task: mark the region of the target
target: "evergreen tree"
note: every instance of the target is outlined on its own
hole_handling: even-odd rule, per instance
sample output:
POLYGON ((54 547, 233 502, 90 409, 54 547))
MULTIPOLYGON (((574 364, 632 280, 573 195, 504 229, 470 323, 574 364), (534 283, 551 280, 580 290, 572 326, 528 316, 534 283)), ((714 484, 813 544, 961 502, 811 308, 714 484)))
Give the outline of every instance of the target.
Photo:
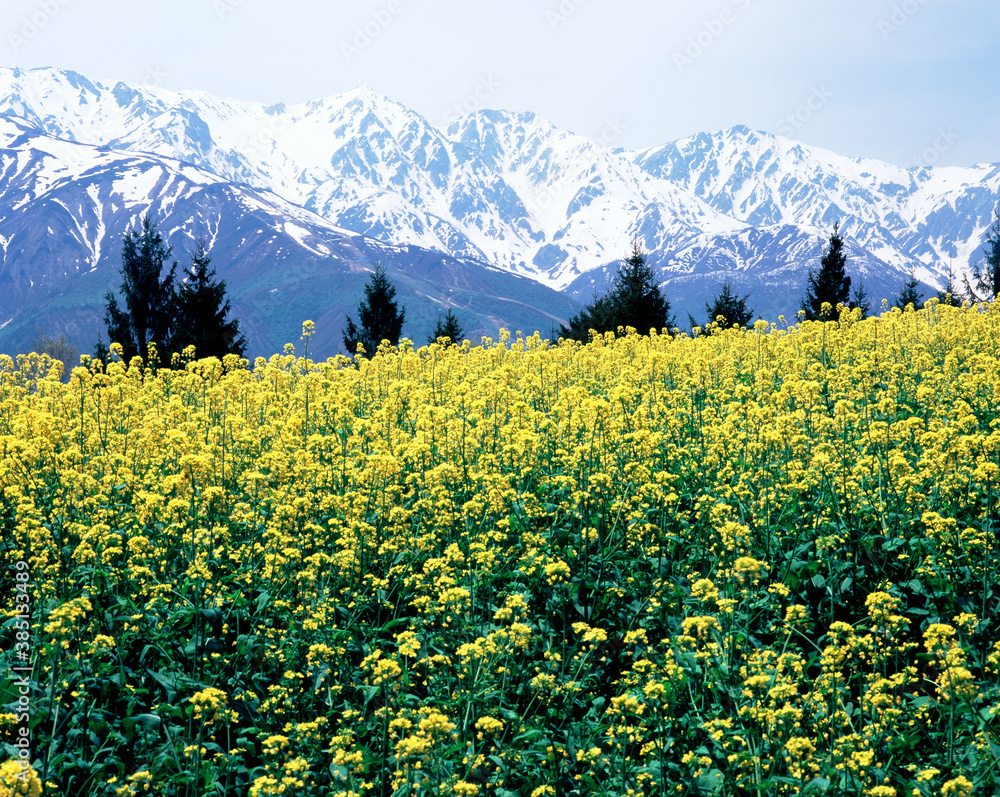
POLYGON ((226 280, 215 280, 216 272, 211 266, 211 259, 203 240, 198 243, 187 282, 177 290, 175 332, 170 344, 170 350, 179 352, 190 345, 194 345, 197 358, 214 357, 221 359, 227 354, 243 355, 247 344, 245 337, 241 333, 238 319, 226 320, 230 310, 230 303, 226 296, 226 280))
POLYGON ((591 330, 601 333, 618 331, 619 327, 633 327, 641 334, 648 334, 651 329, 659 330, 674 325, 674 320, 670 313, 670 303, 663 294, 639 242, 634 240, 631 252, 617 272, 611 292, 607 296, 598 298, 590 305, 570 319, 569 327, 563 326, 560 333, 564 337, 587 342, 591 330))
POLYGON ((673 325, 674 321, 670 313, 670 304, 662 292, 651 267, 647 264, 645 254, 639 241, 635 240, 632 245, 632 251, 616 275, 612 296, 612 329, 616 331, 618 327, 634 327, 640 334, 648 335, 651 329, 659 330, 673 325))
POLYGON ((1000 295, 1000 204, 994 214, 994 220, 987 232, 986 247, 984 253, 984 261, 971 268, 972 281, 967 275, 964 279, 964 284, 969 301, 973 303, 995 301, 1000 295))
POLYGON ((360 325, 360 329, 349 315, 343 337, 344 345, 349 355, 355 354, 358 343, 362 343, 367 357, 373 357, 382 340, 387 340, 394 346, 398 344, 405 315, 405 308, 399 309, 394 299, 396 290, 386 275, 383 264, 377 264, 374 273, 364 287, 364 299, 357 307, 360 325))
POLYGON ((915 277, 914 271, 911 269, 900 293, 895 299, 893 305, 904 311, 909 304, 913 304, 915 309, 919 309, 921 305, 921 298, 919 288, 920 283, 915 277))
POLYGON ((851 301, 849 305, 850 309, 860 309, 862 318, 866 318, 870 315, 871 309, 871 302, 866 288, 862 279, 859 277, 858 283, 852 291, 851 301))
MULTIPOLYGON (((110 343, 121 343, 125 363, 137 355, 146 358, 149 343, 156 344, 161 363, 170 363, 167 349, 174 326, 175 297, 174 284, 176 262, 164 273, 171 251, 149 215, 143 218, 140 229, 128 228, 123 240, 120 290, 126 307, 120 308, 116 297, 110 290, 106 295, 106 310, 104 318, 110 343)), ((99 341, 95 353, 98 358, 106 359, 108 349, 99 341)))
POLYGON ((735 291, 731 281, 727 279, 721 286, 721 293, 715 296, 711 305, 706 303, 706 311, 708 315, 708 324, 715 323, 720 316, 724 319, 723 327, 749 327, 756 309, 747 306, 748 294, 740 298, 735 291))
POLYGON ((824 303, 830 303, 834 315, 839 304, 848 305, 850 293, 851 279, 845 274, 846 256, 843 251, 843 239, 839 232, 839 222, 836 222, 829 244, 821 259, 819 273, 809 270, 807 292, 800 305, 807 320, 822 320, 825 316, 821 308, 824 303))
POLYGON ((428 344, 436 343, 440 338, 447 338, 447 344, 460 344, 464 339, 464 331, 452 309, 449 308, 448 312, 443 319, 439 316, 432 333, 428 339, 428 344))
POLYGON ((961 306, 961 291, 955 283, 955 277, 953 268, 950 264, 946 282, 943 288, 937 292, 936 296, 941 304, 956 307, 961 306))
POLYGON ((609 297, 596 297, 591 304, 570 318, 568 327, 563 325, 560 330, 560 335, 565 338, 584 342, 588 341, 591 330, 601 333, 614 329, 612 318, 612 303, 609 297))

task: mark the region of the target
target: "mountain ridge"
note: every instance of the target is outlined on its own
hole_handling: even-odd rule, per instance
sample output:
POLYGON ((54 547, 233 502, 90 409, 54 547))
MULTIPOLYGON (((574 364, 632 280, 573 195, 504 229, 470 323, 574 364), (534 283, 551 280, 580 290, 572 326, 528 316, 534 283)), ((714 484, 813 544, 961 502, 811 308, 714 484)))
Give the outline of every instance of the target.
POLYGON ((129 153, 56 139, 24 123, 3 118, 0 129, 0 351, 25 350, 37 326, 64 333, 84 352, 90 351, 100 334, 105 292, 118 289, 122 234, 150 212, 183 267, 197 240, 205 236, 220 277, 227 280, 233 312, 248 333, 250 357, 267 355, 298 339, 301 321, 311 317, 317 324, 312 351, 332 355, 340 348, 339 335, 347 313, 352 313, 375 263, 384 263, 409 311, 406 334, 420 340, 431 331, 435 318, 454 307, 472 341, 479 335, 495 335, 499 326, 522 330, 549 329, 575 312, 577 305, 549 288, 482 263, 463 261, 412 245, 391 246, 338 227, 266 191, 259 191, 230 183, 192 165, 141 153, 129 153))
POLYGON ((267 191, 345 231, 358 232, 387 244, 417 246, 529 278, 582 301, 603 287, 633 240, 640 240, 677 308, 697 314, 726 278, 753 290, 761 312, 794 314, 793 300, 802 295, 808 269, 815 266, 836 221, 849 241, 849 271, 863 277, 877 298, 893 295, 911 270, 928 290, 941 285, 950 267, 960 275, 977 262, 1000 192, 1000 165, 903 168, 871 159, 851 158, 740 125, 636 151, 606 145, 560 129, 536 114, 482 109, 438 129, 413 111, 367 87, 293 105, 249 103, 196 91, 177 92, 116 82, 113 86, 67 71, 0 69, 0 113, 17 115, 47 134, 122 152, 141 152, 190 164, 230 183, 267 191))

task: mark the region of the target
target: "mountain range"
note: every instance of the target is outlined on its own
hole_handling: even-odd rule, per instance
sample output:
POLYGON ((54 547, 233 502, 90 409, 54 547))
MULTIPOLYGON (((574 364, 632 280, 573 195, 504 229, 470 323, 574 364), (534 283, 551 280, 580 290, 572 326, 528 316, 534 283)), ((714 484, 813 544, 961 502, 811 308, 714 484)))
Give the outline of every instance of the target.
POLYGON ((639 151, 610 147, 555 127, 534 114, 484 110, 459 118, 444 129, 367 88, 297 105, 266 106, 187 91, 93 81, 71 71, 0 69, 0 351, 23 344, 33 325, 65 331, 87 351, 98 329, 103 292, 116 285, 121 235, 146 212, 154 213, 182 263, 198 238, 205 237, 256 353, 268 353, 297 337, 300 320, 313 317, 332 354, 346 313, 352 312, 373 262, 385 262, 408 312, 404 333, 421 343, 438 315, 453 306, 469 332, 495 335, 497 326, 548 333, 608 284, 633 239, 642 242, 679 317, 704 318, 704 304, 728 278, 764 318, 793 317, 810 268, 815 268, 836 221, 845 235, 849 275, 863 280, 873 300, 894 296, 911 270, 930 292, 952 268, 958 276, 978 261, 1000 192, 1000 165, 902 168, 870 159, 850 158, 740 126, 639 151))

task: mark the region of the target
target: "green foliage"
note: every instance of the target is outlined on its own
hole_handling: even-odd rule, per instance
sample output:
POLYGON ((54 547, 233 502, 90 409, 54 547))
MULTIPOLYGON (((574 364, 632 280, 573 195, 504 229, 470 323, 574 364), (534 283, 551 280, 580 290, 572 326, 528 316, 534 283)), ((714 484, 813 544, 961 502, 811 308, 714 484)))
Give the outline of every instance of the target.
POLYGON ((953 268, 949 266, 946 283, 944 287, 937 292, 936 296, 940 303, 948 306, 959 307, 962 299, 961 290, 955 283, 955 277, 953 268))
POLYGON ((226 320, 230 310, 230 303, 226 296, 226 281, 215 279, 216 271, 211 266, 211 258, 207 251, 204 241, 200 241, 194 256, 188 280, 177 291, 175 328, 170 347, 172 351, 181 351, 193 344, 198 358, 215 357, 221 359, 227 354, 243 355, 247 344, 245 337, 241 333, 238 319, 226 320))
MULTIPOLYGON (((122 281, 120 289, 125 305, 124 309, 120 308, 116 297, 110 290, 106 295, 106 309, 104 319, 110 342, 122 344, 123 358, 128 363, 135 355, 146 357, 149 344, 155 344, 162 364, 169 363, 168 343, 172 332, 175 307, 174 277, 177 265, 176 260, 163 275, 172 252, 150 216, 145 215, 139 229, 128 228, 123 240, 121 273, 122 281)), ((99 341, 95 353, 100 359, 106 359, 108 349, 99 341)))
POLYGON ((428 338, 428 344, 436 343, 440 339, 444 338, 448 344, 460 344, 464 339, 464 331, 453 311, 450 307, 443 319, 439 316, 432 333, 428 338))
POLYGON ((708 324, 715 322, 722 316, 724 327, 750 327, 756 308, 748 306, 749 293, 741 297, 735 292, 732 282, 727 279, 721 286, 721 292, 714 297, 712 304, 705 303, 708 324))
MULTIPOLYGON (((226 281, 217 281, 204 242, 200 242, 194 256, 189 281, 178 290, 175 277, 178 264, 175 260, 167 269, 172 249, 166 243, 150 216, 145 215, 139 229, 129 228, 123 239, 120 291, 126 307, 121 308, 115 295, 109 291, 106 295, 105 324, 110 342, 122 345, 122 358, 127 363, 136 355, 146 358, 151 344, 155 346, 160 366, 169 366, 172 354, 194 344, 198 357, 221 357, 230 353, 242 355, 247 342, 240 332, 238 319, 226 320, 230 307, 225 290, 226 281)), ((108 361, 108 347, 100 340, 95 348, 95 356, 104 362, 108 361)))
POLYGON ((920 284, 911 269, 907 278, 904 282, 902 290, 894 300, 893 305, 904 311, 911 303, 915 309, 919 309, 921 305, 921 295, 919 289, 920 284))
POLYGON ((821 320, 835 315, 838 304, 848 305, 852 280, 845 274, 846 256, 843 251, 843 239, 839 232, 838 221, 829 240, 829 245, 821 259, 819 272, 809 269, 807 291, 800 304, 807 320, 821 320), (822 306, 826 303, 830 304, 832 312, 824 313, 822 306))
POLYGON ((359 343, 363 346, 366 356, 370 357, 374 355, 382 341, 386 340, 394 346, 398 344, 405 316, 405 308, 398 308, 395 298, 396 290, 388 278, 383 264, 377 264, 373 274, 364 287, 364 300, 358 305, 359 327, 349 315, 343 337, 343 343, 349 355, 355 354, 359 343))
POLYGON ((967 296, 971 302, 987 302, 995 300, 1000 294, 1000 204, 994 214, 994 220, 987 232, 984 261, 971 268, 971 281, 967 275, 964 281, 967 296))
POLYGON ((631 252, 617 273, 612 290, 607 296, 598 298, 590 305, 570 319, 569 326, 561 327, 561 335, 566 338, 582 341, 588 340, 591 329, 599 333, 616 332, 621 328, 633 327, 641 334, 648 334, 651 329, 660 330, 674 325, 674 319, 670 313, 670 304, 661 290, 655 275, 646 262, 646 256, 639 242, 634 240, 631 252))

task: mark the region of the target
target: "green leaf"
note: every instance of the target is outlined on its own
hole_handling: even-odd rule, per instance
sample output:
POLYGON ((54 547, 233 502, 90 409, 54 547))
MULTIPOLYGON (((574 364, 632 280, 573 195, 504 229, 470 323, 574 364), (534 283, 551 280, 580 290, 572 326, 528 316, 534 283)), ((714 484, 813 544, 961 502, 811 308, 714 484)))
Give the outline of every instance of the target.
POLYGON ((179 677, 175 674, 157 672, 147 668, 147 673, 155 679, 163 687, 166 692, 166 702, 171 703, 175 700, 177 693, 177 688, 179 681, 179 677))
POLYGON ((142 713, 126 719, 133 719, 133 724, 145 729, 149 729, 158 728, 162 723, 162 719, 157 715, 149 713, 142 713))
POLYGON ((137 727, 143 730, 158 729, 162 723, 162 719, 158 715, 145 713, 123 718, 122 725, 126 739, 131 741, 135 735, 135 730, 137 727))
POLYGON ((714 769, 709 772, 703 774, 698 777, 697 781, 700 791, 715 794, 721 793, 724 783, 724 775, 719 769, 714 769))

